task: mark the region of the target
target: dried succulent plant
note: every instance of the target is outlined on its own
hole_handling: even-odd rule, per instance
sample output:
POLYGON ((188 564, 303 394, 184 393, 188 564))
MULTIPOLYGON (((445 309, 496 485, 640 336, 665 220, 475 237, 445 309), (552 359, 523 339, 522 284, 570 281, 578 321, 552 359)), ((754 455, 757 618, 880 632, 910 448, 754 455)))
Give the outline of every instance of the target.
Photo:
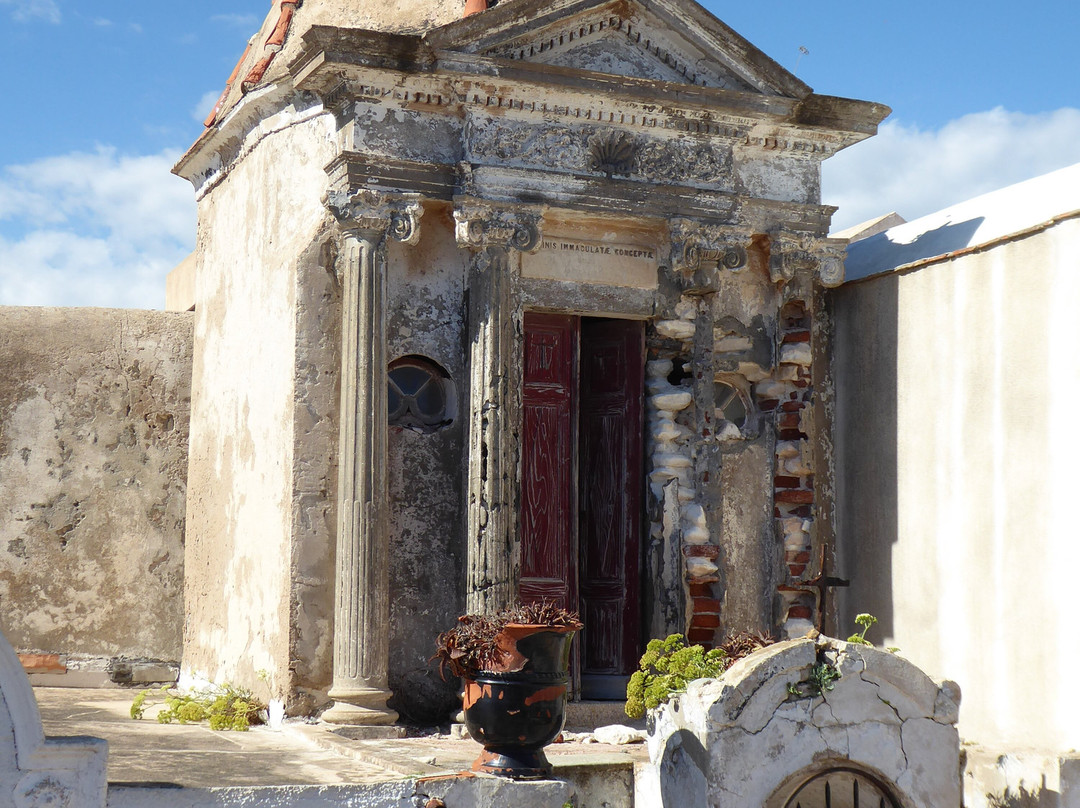
POLYGON ((459 617, 457 626, 439 635, 436 641, 436 651, 431 660, 438 660, 440 675, 445 679, 447 671, 456 676, 468 676, 478 671, 497 669, 506 662, 508 651, 505 645, 499 642, 499 634, 509 625, 539 626, 569 630, 577 630, 583 627, 578 615, 561 608, 550 602, 545 601, 513 606, 491 615, 467 615, 459 617))
POLYGON ((738 631, 732 633, 718 646, 725 654, 727 666, 761 648, 774 644, 777 640, 771 636, 758 632, 738 631))

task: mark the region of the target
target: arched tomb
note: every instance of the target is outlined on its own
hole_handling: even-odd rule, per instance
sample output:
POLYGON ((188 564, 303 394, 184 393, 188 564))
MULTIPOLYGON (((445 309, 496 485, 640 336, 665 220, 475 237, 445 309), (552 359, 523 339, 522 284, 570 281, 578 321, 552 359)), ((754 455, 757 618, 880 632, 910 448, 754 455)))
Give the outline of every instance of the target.
POLYGON ((875 648, 821 638, 789 641, 768 647, 734 664, 720 679, 693 681, 686 692, 650 715, 650 767, 640 782, 638 797, 650 805, 683 808, 708 805, 712 808, 812 808, 819 805, 912 808, 936 808, 961 805, 960 745, 956 727, 960 697, 959 686, 949 681, 937 683, 904 658, 875 648))
POLYGON ((0 806, 16 808, 104 808, 106 800, 106 741, 89 737, 45 738, 35 696, 16 653, 0 632, 0 806))

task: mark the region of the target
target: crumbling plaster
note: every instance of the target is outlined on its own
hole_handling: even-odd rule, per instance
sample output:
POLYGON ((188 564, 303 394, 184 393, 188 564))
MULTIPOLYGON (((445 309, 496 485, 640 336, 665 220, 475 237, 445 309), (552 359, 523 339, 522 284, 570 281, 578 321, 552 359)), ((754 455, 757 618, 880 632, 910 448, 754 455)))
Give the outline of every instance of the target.
POLYGON ((448 373, 456 399, 449 404, 454 422, 428 433, 391 426, 388 444, 391 564, 390 577, 390 686, 396 697, 390 704, 408 718, 423 722, 439 722, 457 706, 453 686, 442 681, 430 660, 436 636, 451 626, 464 607, 464 475, 467 420, 464 401, 468 385, 465 342, 465 280, 469 255, 455 246, 449 206, 430 205, 422 220, 420 241, 415 247, 393 244, 388 253, 388 361, 415 354, 434 361, 448 373))
POLYGON ((192 340, 192 315, 119 310, 0 307, 0 363, 5 367, 0 392, 0 594, 4 607, 3 630, 18 649, 70 655, 179 660, 183 609, 185 491, 192 340))
POLYGON ((272 698, 294 698, 293 648, 305 649, 306 668, 297 675, 305 681, 318 680, 332 623, 294 604, 294 589, 330 589, 332 602, 332 574, 326 513, 309 507, 311 495, 327 488, 331 465, 322 460, 336 441, 336 429, 325 426, 324 417, 336 404, 329 377, 319 375, 318 360, 332 349, 324 337, 318 309, 331 295, 321 242, 328 241, 324 167, 337 148, 333 117, 317 116, 284 113, 200 198, 191 443, 189 482, 190 493, 183 677, 223 680, 261 689, 260 672, 272 698), (295 524, 305 529, 294 539, 295 524))

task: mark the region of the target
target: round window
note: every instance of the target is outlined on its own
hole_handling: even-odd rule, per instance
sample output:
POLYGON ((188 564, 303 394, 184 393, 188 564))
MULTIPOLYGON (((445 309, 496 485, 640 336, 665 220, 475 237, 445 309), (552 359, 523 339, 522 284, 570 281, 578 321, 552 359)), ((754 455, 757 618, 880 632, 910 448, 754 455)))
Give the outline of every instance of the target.
POLYGON ((447 425, 454 419, 451 410, 453 394, 452 386, 448 374, 437 364, 421 356, 406 356, 392 362, 388 369, 388 392, 387 407, 389 424, 419 431, 430 432, 447 425))
POLYGON ((717 381, 715 385, 714 401, 717 415, 742 430, 746 424, 747 410, 745 402, 737 389, 728 383, 717 381))

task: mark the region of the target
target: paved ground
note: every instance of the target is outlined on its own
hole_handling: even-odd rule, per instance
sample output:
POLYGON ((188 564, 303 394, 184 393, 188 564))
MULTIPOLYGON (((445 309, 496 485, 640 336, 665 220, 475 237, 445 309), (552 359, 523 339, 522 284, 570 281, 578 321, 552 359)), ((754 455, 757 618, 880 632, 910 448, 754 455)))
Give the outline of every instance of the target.
MULTIPOLYGON (((109 783, 155 783, 194 787, 316 785, 350 783, 373 783, 408 777, 430 777, 467 770, 481 748, 473 741, 440 736, 400 739, 352 740, 341 735, 331 725, 287 722, 280 731, 258 726, 247 732, 214 732, 203 726, 160 725, 150 717, 137 722, 129 717, 130 703, 139 690, 115 689, 100 690, 38 687, 35 691, 47 736, 89 735, 109 741, 109 783)), ((554 744, 546 751, 558 774, 560 770, 629 766, 648 757, 643 744, 618 746, 575 742, 554 744)))

